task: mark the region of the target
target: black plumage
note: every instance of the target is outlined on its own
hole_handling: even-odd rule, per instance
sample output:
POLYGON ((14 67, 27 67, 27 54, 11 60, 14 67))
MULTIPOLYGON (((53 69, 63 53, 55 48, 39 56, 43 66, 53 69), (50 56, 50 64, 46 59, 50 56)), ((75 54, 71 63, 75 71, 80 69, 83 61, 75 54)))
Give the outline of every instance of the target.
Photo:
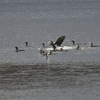
POLYGON ((18 47, 14 47, 16 48, 16 52, 22 51, 26 51, 24 50, 19 50, 18 47))
POLYGON ((61 45, 63 42, 66 36, 62 36, 60 37, 59 37, 55 43, 55 45, 60 46, 61 46, 61 45))
POLYGON ((89 42, 91 45, 91 47, 100 47, 100 46, 93 45, 93 42, 89 42))

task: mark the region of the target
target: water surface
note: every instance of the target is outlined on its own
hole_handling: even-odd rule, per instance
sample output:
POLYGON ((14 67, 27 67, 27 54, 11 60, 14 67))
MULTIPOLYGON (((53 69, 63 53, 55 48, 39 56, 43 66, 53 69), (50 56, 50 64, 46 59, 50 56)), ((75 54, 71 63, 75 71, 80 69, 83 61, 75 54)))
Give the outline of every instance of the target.
POLYGON ((85 100, 100 100, 100 81, 100 68, 99 70, 100 62, 100 48, 91 48, 89 42, 94 42, 94 45, 100 45, 100 21, 99 23, 100 17, 100 0, 86 0, 82 1, 78 0, 32 0, 1 0, 0 3, 0 98, 3 100, 44 100, 85 100), (61 52, 59 51, 55 52, 51 55, 49 55, 49 59, 46 60, 46 57, 41 55, 38 50, 38 48, 42 48, 43 41, 48 47, 48 41, 51 40, 56 41, 58 37, 63 36, 61 35, 66 35, 66 39, 64 41, 62 45, 68 45, 72 46, 71 40, 75 40, 76 44, 82 44, 79 46, 85 48, 81 50, 68 50, 68 52, 61 52), (20 49, 24 49, 24 52, 16 52, 15 49, 16 45, 20 49), (29 43, 30 47, 25 47, 25 42, 29 43))

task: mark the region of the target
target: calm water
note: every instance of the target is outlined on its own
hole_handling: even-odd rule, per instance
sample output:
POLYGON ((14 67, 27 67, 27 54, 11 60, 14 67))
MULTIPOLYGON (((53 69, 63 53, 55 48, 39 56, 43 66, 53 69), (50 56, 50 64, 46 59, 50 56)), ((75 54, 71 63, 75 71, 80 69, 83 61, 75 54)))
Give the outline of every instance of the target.
POLYGON ((100 47, 95 48, 91 48, 89 42, 94 42, 94 45, 100 45, 100 1, 98 0, 73 0, 75 1, 69 0, 12 0, 1 0, 0 3, 0 100, 100 100, 100 69, 100 47), (48 60, 43 56, 39 54, 38 48, 42 48, 43 41, 48 47, 48 41, 51 40, 56 41, 58 37, 63 36, 61 35, 66 35, 66 39, 64 41, 62 45, 68 45, 72 46, 71 40, 75 40, 77 44, 82 44, 79 46, 85 48, 81 50, 70 50, 67 52, 63 52, 57 51, 50 55, 48 60), (26 50, 22 52, 15 52, 15 48, 17 45, 21 49, 26 50), (30 46, 26 47, 24 42, 28 42, 30 46))

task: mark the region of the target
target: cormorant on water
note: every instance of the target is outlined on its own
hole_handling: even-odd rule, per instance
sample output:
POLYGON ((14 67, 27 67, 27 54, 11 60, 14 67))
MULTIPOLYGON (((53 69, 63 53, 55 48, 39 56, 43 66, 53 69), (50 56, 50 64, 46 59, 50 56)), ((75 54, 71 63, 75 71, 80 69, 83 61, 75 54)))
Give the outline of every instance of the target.
POLYGON ((93 42, 89 42, 91 45, 91 47, 100 47, 100 46, 97 46, 93 45, 93 42))
POLYGON ((75 41, 74 40, 70 41, 74 44, 72 45, 75 45, 75 41))
POLYGON ((28 45, 28 42, 25 42, 25 46, 27 47, 31 47, 31 45, 28 45))
POLYGON ((18 47, 14 47, 16 48, 16 52, 22 51, 26 51, 24 50, 19 50, 18 47))
POLYGON ((46 61, 49 57, 47 56, 52 54, 52 51, 51 50, 45 53, 46 59, 46 61))
POLYGON ((25 42, 26 46, 25 44, 26 48, 28 46, 28 42, 25 42))
POLYGON ((53 48, 55 52, 56 47, 54 43, 52 42, 54 41, 49 41, 49 43, 53 48))
POLYGON ((79 45, 80 44, 75 45, 78 47, 75 49, 80 50, 81 49, 79 45))
POLYGON ((47 55, 51 55, 52 54, 52 50, 49 50, 47 54, 47 55))
POLYGON ((46 56, 46 61, 49 57, 47 56, 52 54, 52 51, 50 50, 47 52, 43 51, 42 49, 38 48, 39 51, 41 55, 46 56))
POLYGON ((42 43, 44 49, 45 46, 45 43, 42 43))
POLYGON ((84 49, 84 47, 80 47, 80 45, 79 44, 75 45, 78 47, 75 49, 80 50, 84 49))
POLYGON ((43 50, 40 48, 38 48, 40 54, 43 54, 43 50))
POLYGON ((52 41, 47 42, 54 47, 53 48, 55 51, 56 47, 57 46, 61 46, 61 45, 64 40, 66 36, 62 36, 60 37, 59 37, 55 43, 52 41))

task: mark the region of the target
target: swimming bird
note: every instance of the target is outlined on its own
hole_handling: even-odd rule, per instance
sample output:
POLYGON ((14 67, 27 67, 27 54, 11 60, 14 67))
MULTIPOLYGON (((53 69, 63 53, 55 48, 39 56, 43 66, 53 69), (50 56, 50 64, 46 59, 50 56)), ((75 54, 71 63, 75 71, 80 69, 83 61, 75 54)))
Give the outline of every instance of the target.
POLYGON ((80 45, 79 44, 75 45, 78 47, 75 49, 80 50, 84 49, 84 47, 80 47, 80 45))
POLYGON ((52 51, 50 49, 49 51, 45 53, 46 59, 46 61, 49 57, 47 56, 52 54, 52 51))
POLYGON ((93 42, 89 42, 91 45, 91 47, 100 47, 100 46, 93 45, 93 42))
POLYGON ((54 52, 56 48, 56 47, 55 43, 52 42, 54 41, 49 41, 49 43, 53 48, 54 52))
POLYGON ((26 46, 25 44, 26 48, 28 46, 28 42, 25 42, 26 46))
POLYGON ((47 56, 52 54, 52 50, 50 50, 47 52, 44 51, 40 48, 38 48, 39 52, 41 55, 46 57, 46 61, 49 57, 47 56))
POLYGON ((47 55, 47 52, 43 51, 42 50, 42 54, 43 56, 47 55))
POLYGON ((64 51, 62 50, 64 49, 60 48, 61 51, 64 51))
POLYGON ((42 55, 44 56, 47 55, 45 56, 50 55, 52 54, 52 51, 50 49, 48 52, 42 51, 42 55))
POLYGON ((74 44, 72 45, 75 45, 75 41, 74 40, 70 41, 74 44))
POLYGON ((27 47, 31 47, 31 45, 28 45, 28 42, 25 42, 25 46, 27 47))
POLYGON ((46 52, 44 51, 40 48, 38 48, 40 54, 44 56, 46 55, 46 52))
POLYGON ((45 43, 42 43, 43 49, 45 47, 45 43))
POLYGON ((75 49, 80 50, 80 48, 79 44, 75 45, 78 47, 75 49))
POLYGON ((45 44, 45 43, 42 43, 42 47, 45 48, 50 47, 46 45, 45 44))
POLYGON ((24 50, 19 50, 17 46, 16 48, 15 46, 16 52, 22 51, 26 51, 24 50))
POLYGON ((50 55, 52 54, 52 50, 49 50, 47 54, 50 55))
POLYGON ((40 48, 38 48, 40 54, 43 54, 43 50, 40 48))
POLYGON ((68 52, 68 49, 60 48, 60 51, 63 52, 68 52))

